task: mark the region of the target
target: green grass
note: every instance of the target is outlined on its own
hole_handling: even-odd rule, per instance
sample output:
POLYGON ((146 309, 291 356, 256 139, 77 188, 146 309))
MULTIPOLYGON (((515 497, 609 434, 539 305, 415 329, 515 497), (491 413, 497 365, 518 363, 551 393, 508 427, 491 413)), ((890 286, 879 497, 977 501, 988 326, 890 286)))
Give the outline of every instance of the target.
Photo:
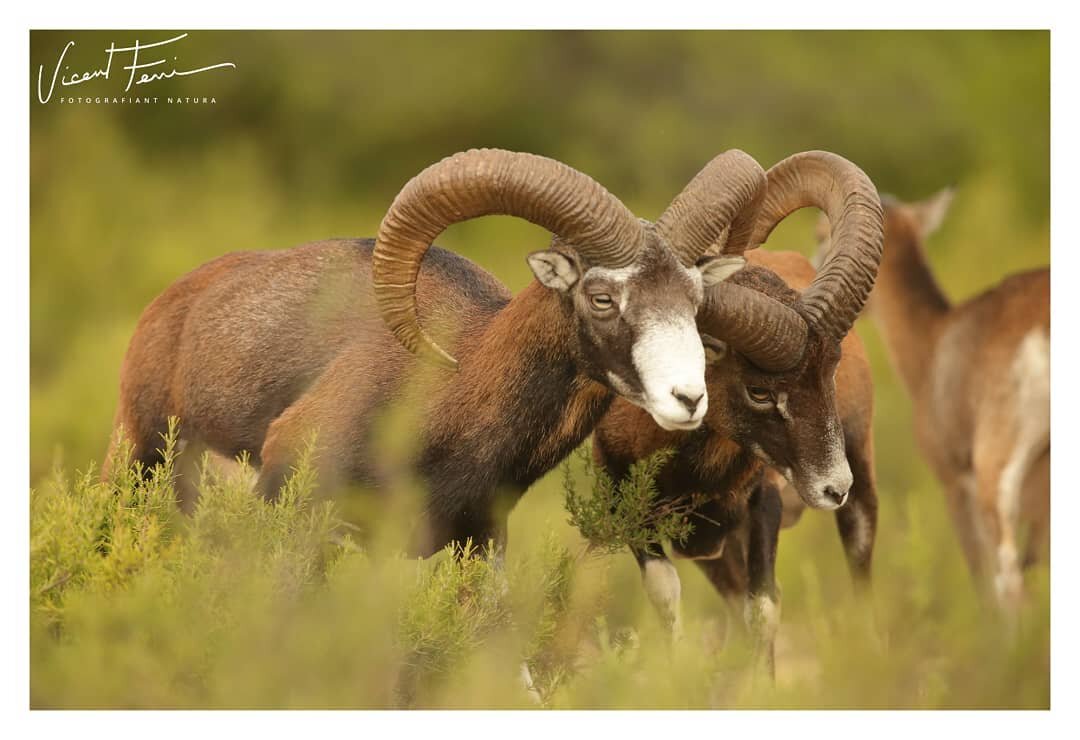
MULTIPOLYGON (((265 503, 253 493, 254 471, 243 462, 223 472, 204 459, 196 510, 188 517, 175 506, 176 446, 165 438, 166 463, 145 478, 138 469, 120 469, 104 484, 93 471, 67 478, 60 470, 31 495, 31 702, 34 707, 534 707, 516 677, 526 660, 546 707, 1047 707, 1049 700, 1049 614, 1046 572, 1031 575, 1032 596, 1013 634, 976 601, 937 500, 928 496, 884 497, 873 606, 862 608, 854 599, 829 517, 810 514, 782 536, 779 566, 784 615, 778 646, 778 679, 773 689, 752 674, 749 648, 725 624, 725 608, 690 564, 682 561, 687 638, 670 650, 643 596, 633 559, 624 553, 600 556, 565 520, 552 475, 527 496, 511 518, 511 547, 505 565, 472 543, 420 562, 392 552, 371 554, 333 501, 319 500, 308 461, 299 463, 277 503, 265 503)), ((566 474, 578 487, 594 485, 579 457, 566 474)))

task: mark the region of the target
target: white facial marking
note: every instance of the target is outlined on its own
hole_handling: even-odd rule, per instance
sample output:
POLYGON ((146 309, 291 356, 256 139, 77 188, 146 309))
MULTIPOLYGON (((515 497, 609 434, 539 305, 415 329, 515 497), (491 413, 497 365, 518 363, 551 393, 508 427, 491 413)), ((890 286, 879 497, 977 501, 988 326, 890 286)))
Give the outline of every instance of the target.
MULTIPOLYGON (((607 378, 616 392, 648 411, 659 426, 668 431, 697 429, 707 410, 707 394, 704 381, 705 360, 703 347, 697 331, 695 317, 666 315, 658 311, 644 311, 635 344, 631 351, 631 357, 644 393, 632 393, 625 380, 609 372, 607 378), (692 412, 677 396, 698 401, 692 412)), ((622 286, 641 271, 641 265, 633 265, 623 268, 592 267, 587 274, 622 286)), ((699 303, 703 295, 702 278, 699 270, 676 265, 691 282, 695 300, 699 303)), ((622 289, 619 296, 620 311, 625 311, 631 290, 622 289)))
POLYGON ((632 350, 632 359, 645 393, 644 406, 662 428, 669 430, 698 428, 705 414, 708 400, 704 379, 705 356, 694 318, 653 315, 647 317, 639 329, 638 338, 632 350), (676 395, 686 398, 699 399, 692 413, 676 395))
POLYGON ((611 268, 599 266, 590 268, 585 275, 592 277, 596 277, 618 283, 624 283, 641 272, 641 265, 630 265, 630 266, 618 268, 611 268))
MULTIPOLYGON (((613 283, 620 286, 625 286, 626 282, 641 272, 641 265, 629 265, 631 266, 620 268, 593 267, 588 270, 586 275, 590 277, 596 277, 613 283)), ((625 311, 629 292, 624 289, 620 291, 618 303, 620 312, 625 311)))
POLYGON ((681 636, 681 584, 677 570, 671 562, 665 559, 650 559, 645 562, 642 574, 644 588, 649 599, 659 616, 663 625, 675 639, 681 636))
POLYGON ((782 418, 789 422, 792 422, 792 416, 789 411, 787 406, 788 394, 785 392, 779 392, 776 401, 775 405, 778 412, 782 418))
POLYGON ((827 453, 816 468, 808 468, 804 479, 796 482, 796 488, 807 505, 813 508, 828 510, 834 510, 846 503, 846 494, 850 491, 853 481, 853 475, 845 454, 845 446, 839 424, 830 424, 823 435, 827 453), (826 490, 831 489, 845 494, 844 500, 839 503, 825 494, 826 490))

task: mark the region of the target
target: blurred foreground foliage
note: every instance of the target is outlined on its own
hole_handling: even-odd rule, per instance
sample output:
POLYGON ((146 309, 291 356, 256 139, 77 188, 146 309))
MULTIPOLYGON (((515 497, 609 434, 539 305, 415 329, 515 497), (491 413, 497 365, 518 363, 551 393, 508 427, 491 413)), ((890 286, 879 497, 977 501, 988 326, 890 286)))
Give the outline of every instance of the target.
MULTIPOLYGON (((372 553, 340 517, 335 502, 320 497, 307 459, 298 465, 275 504, 255 496, 253 470, 243 461, 223 469, 205 457, 196 486, 201 494, 192 516, 181 514, 175 504, 175 444, 165 439, 167 463, 151 472, 119 469, 104 483, 91 471, 69 480, 59 471, 31 496, 31 704, 43 707, 534 707, 517 676, 524 659, 546 707, 1046 707, 1049 700, 1049 610, 1045 570, 1034 573, 1032 598, 1014 635, 976 603, 941 511, 885 503, 891 526, 881 540, 874 604, 865 608, 853 598, 832 527, 803 525, 782 537, 780 573, 785 603, 775 690, 751 674, 749 648, 718 598, 687 563, 681 563, 688 637, 670 649, 640 590, 633 558, 587 555, 583 541, 550 524, 513 531, 509 560, 501 565, 488 549, 466 542, 425 561, 372 553), (814 552, 816 557, 783 556, 795 539, 794 552, 814 552)), ((579 486, 591 483, 580 459, 569 474, 579 486)))

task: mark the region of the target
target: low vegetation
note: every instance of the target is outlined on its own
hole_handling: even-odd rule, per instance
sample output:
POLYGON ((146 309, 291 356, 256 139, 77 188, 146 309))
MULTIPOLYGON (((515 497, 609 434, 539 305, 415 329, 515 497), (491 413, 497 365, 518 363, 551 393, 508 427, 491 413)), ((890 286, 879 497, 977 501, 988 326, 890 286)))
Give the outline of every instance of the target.
MULTIPOLYGON (((197 486, 201 496, 192 516, 182 515, 174 502, 177 471, 174 436, 162 440, 167 462, 144 477, 141 470, 120 468, 106 484, 91 470, 69 477, 58 469, 46 484, 31 492, 31 700, 34 707, 535 707, 518 678, 525 660, 545 707, 867 707, 1047 706, 1049 698, 1048 586, 1044 572, 1035 573, 1033 597, 1013 635, 976 603, 940 507, 928 497, 909 497, 906 507, 885 503, 889 526, 883 530, 873 614, 854 603, 830 518, 808 514, 802 526, 782 536, 780 566, 785 615, 779 644, 777 687, 762 686, 748 671, 748 649, 727 623, 722 605, 691 566, 684 571, 688 636, 669 650, 643 597, 632 557, 610 554, 641 532, 641 518, 661 456, 638 469, 635 486, 622 490, 635 505, 614 519, 623 526, 601 532, 594 548, 564 521, 557 480, 545 479, 514 513, 508 559, 502 563, 486 544, 467 543, 422 562, 367 546, 378 540, 342 519, 339 503, 321 498, 307 460, 298 464, 278 502, 269 505, 253 494, 254 472, 244 461, 224 471, 204 459, 197 486)), ((563 487, 591 493, 570 498, 572 518, 588 532, 612 483, 598 478, 581 451, 564 470, 563 487)), ((665 533, 678 537, 687 517, 672 512, 665 533)))

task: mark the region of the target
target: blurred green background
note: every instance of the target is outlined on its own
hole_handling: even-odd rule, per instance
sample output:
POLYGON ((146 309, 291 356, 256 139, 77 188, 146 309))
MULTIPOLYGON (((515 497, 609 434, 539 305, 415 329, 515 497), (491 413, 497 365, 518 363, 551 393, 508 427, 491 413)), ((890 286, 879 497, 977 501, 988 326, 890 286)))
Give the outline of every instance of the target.
MULTIPOLYGON (((89 105, 31 102, 31 481, 38 485, 52 466, 83 469, 106 450, 123 352, 142 308, 176 278, 211 258, 234 250, 277 249, 335 236, 373 236, 385 209, 407 178, 451 152, 482 146, 529 151, 561 160, 595 177, 640 216, 653 219, 703 164, 725 148, 743 148, 765 166, 805 149, 830 149, 858 163, 882 190, 912 201, 954 183, 959 193, 943 229, 930 240, 930 261, 949 297, 959 300, 986 288, 1011 271, 1049 263, 1049 32, 196 32, 176 45, 179 69, 232 60, 238 68, 149 84, 138 95, 215 97, 213 105, 89 105)), ((883 502, 878 577, 904 570, 927 610, 951 594, 971 598, 937 487, 913 447, 909 405, 869 321, 858 323, 874 362, 879 487, 883 502), (937 571, 933 582, 919 582, 920 568, 937 571)), ((811 515, 781 542, 780 572, 790 623, 849 588, 830 517, 811 515), (807 571, 809 554, 828 565, 807 571)), ((452 227, 438 242, 479 262, 517 291, 531 279, 523 255, 547 243, 542 230, 511 218, 487 218, 452 227)), ((31 34, 31 96, 42 64, 47 79, 68 39, 77 41, 65 59, 73 71, 101 66, 108 42, 159 41, 175 33, 145 32, 36 32, 31 34)), ((525 497, 511 518, 511 547, 529 547, 544 523, 570 543, 555 472, 525 497)), ((770 248, 812 249, 815 213, 803 212, 788 220, 770 241, 770 248)), ((1049 702, 1048 630, 1030 673, 1030 703, 1049 702)), ((123 73, 55 94, 126 96, 123 73)), ((690 611, 712 609, 702 578, 683 565, 690 611)), ((629 556, 615 567, 632 615, 642 604, 629 556)))

